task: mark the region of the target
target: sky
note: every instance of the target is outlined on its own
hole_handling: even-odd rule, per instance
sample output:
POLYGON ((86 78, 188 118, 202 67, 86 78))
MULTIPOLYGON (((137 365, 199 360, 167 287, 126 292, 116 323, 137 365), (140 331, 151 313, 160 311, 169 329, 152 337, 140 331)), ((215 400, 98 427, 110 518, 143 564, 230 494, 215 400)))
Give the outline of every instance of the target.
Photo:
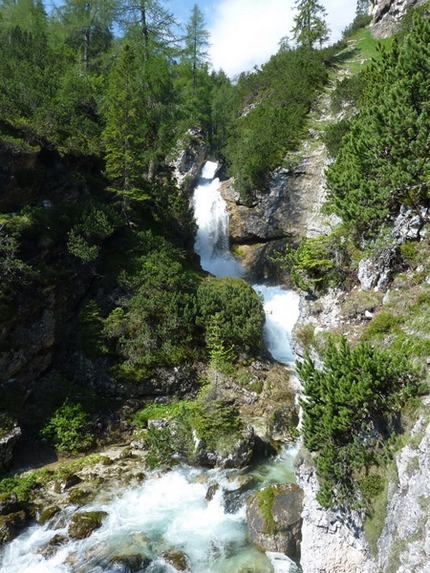
MULTIPOLYGON (((286 36, 290 37, 295 13, 295 0, 168 0, 165 5, 179 21, 187 22, 192 8, 196 3, 203 12, 211 44, 209 51, 210 61, 215 70, 223 69, 228 76, 233 79, 243 71, 249 71, 265 62, 278 51, 280 39, 286 36)), ((327 10, 326 20, 332 33, 331 42, 340 39, 342 31, 352 22, 355 16, 356 0, 320 0, 327 10)))

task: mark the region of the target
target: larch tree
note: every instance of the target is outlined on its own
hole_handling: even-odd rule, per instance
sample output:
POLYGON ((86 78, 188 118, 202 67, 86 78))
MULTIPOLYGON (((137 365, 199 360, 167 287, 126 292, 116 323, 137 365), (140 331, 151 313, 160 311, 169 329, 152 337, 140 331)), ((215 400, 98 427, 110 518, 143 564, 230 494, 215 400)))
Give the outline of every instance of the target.
POLYGON ((118 61, 110 74, 107 98, 106 125, 102 136, 105 144, 105 173, 110 181, 109 190, 114 192, 122 198, 122 213, 128 220, 128 211, 131 201, 143 201, 149 198, 148 194, 144 192, 144 163, 142 155, 143 143, 141 132, 142 119, 140 95, 136 78, 137 74, 136 59, 133 48, 126 43, 119 54, 118 61))
POLYGON ((192 71, 192 77, 193 95, 196 91, 197 77, 197 70, 208 61, 209 34, 205 27, 204 15, 196 3, 191 10, 191 14, 188 22, 186 26, 185 47, 185 57, 189 63, 192 71))
POLYGON ((296 5, 297 13, 294 18, 294 26, 292 30, 293 38, 300 45, 313 49, 315 44, 319 43, 320 47, 328 40, 330 31, 325 19, 326 11, 323 5, 316 0, 296 0, 296 5))

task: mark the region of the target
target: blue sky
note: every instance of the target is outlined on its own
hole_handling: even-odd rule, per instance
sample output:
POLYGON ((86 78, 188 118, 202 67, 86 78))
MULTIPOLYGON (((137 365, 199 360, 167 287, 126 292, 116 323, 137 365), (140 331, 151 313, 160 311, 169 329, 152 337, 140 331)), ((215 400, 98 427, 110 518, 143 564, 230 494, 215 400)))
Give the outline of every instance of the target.
MULTIPOLYGON (((285 36, 291 36, 295 6, 295 0, 166 0, 166 7, 179 21, 187 22, 192 8, 196 3, 205 15, 206 27, 211 36, 210 58, 213 67, 217 70, 222 68, 232 79, 241 72, 252 70, 255 65, 260 65, 267 61, 278 49, 279 40, 285 36)), ((338 40, 346 26, 351 23, 355 16, 356 0, 321 0, 328 13, 327 20, 332 33, 332 41, 338 40)))

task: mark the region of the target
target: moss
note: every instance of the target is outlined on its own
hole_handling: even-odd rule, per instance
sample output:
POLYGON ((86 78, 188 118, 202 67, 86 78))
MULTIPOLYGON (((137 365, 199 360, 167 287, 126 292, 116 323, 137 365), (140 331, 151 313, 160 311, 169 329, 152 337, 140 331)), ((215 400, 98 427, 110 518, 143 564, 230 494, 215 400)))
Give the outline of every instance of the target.
POLYGON ((263 520, 264 527, 265 533, 272 535, 276 532, 277 525, 273 517, 273 513, 272 513, 274 502, 275 497, 277 493, 278 487, 276 486, 270 486, 256 492, 255 496, 257 500, 258 506, 259 511, 263 520))

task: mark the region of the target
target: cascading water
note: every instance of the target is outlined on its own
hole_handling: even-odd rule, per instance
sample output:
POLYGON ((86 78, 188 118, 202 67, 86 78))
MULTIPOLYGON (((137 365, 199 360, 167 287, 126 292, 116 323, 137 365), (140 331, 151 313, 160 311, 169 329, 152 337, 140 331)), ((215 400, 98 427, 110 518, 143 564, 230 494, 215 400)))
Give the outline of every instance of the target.
POLYGON ((213 162, 207 162, 204 167, 197 187, 194 192, 193 202, 195 218, 198 226, 198 231, 194 250, 200 255, 202 268, 218 277, 227 276, 242 277, 244 273, 242 266, 229 251, 229 240, 228 227, 229 219, 225 202, 219 192, 220 180, 214 177, 218 165, 213 162))
MULTIPOLYGON (((101 492, 100 500, 78 510, 83 511, 103 510, 107 516, 102 526, 86 539, 77 541, 67 539, 67 523, 78 508, 70 507, 44 526, 34 525, 5 546, 0 556, 0 573, 131 573, 173 573, 177 571, 169 562, 168 554, 186 555, 188 572, 195 573, 297 573, 300 569, 287 557, 279 554, 258 552, 249 542, 244 503, 228 508, 225 503, 225 492, 237 488, 235 470, 206 470, 180 466, 161 476, 155 473, 145 479, 142 485, 113 492, 101 492), (55 536, 63 536, 56 553, 42 550, 55 536), (120 556, 141 558, 140 569, 127 567, 120 556), (219 484, 218 490, 210 501, 205 498, 210 484, 219 484)), ((244 276, 243 268, 228 250, 228 218, 225 205, 218 190, 219 182, 213 178, 217 164, 207 162, 194 197, 194 206, 199 229, 196 248, 201 257, 203 268, 218 276, 244 276)), ((269 350, 278 361, 287 364, 294 360, 289 343, 289 334, 298 314, 298 301, 295 294, 277 287, 254 286, 262 294, 267 317, 265 335, 269 350)), ((270 484, 290 482, 294 481, 293 462, 296 452, 295 448, 284 450, 280 456, 253 468, 252 473, 260 488, 270 484)))
MULTIPOLYGON (((217 178, 213 178, 216 172, 217 164, 213 162, 207 162, 202 171, 202 175, 193 197, 194 212, 198 227, 195 250, 200 255, 202 268, 218 277, 227 276, 242 277, 246 274, 240 263, 229 251, 228 218, 226 204, 219 191, 220 183, 217 178)), ((273 357, 280 363, 289 364, 293 362, 294 358, 290 343, 290 334, 299 314, 299 296, 293 291, 284 290, 279 286, 253 285, 254 289, 263 296, 266 319, 264 334, 266 344, 273 357)))

